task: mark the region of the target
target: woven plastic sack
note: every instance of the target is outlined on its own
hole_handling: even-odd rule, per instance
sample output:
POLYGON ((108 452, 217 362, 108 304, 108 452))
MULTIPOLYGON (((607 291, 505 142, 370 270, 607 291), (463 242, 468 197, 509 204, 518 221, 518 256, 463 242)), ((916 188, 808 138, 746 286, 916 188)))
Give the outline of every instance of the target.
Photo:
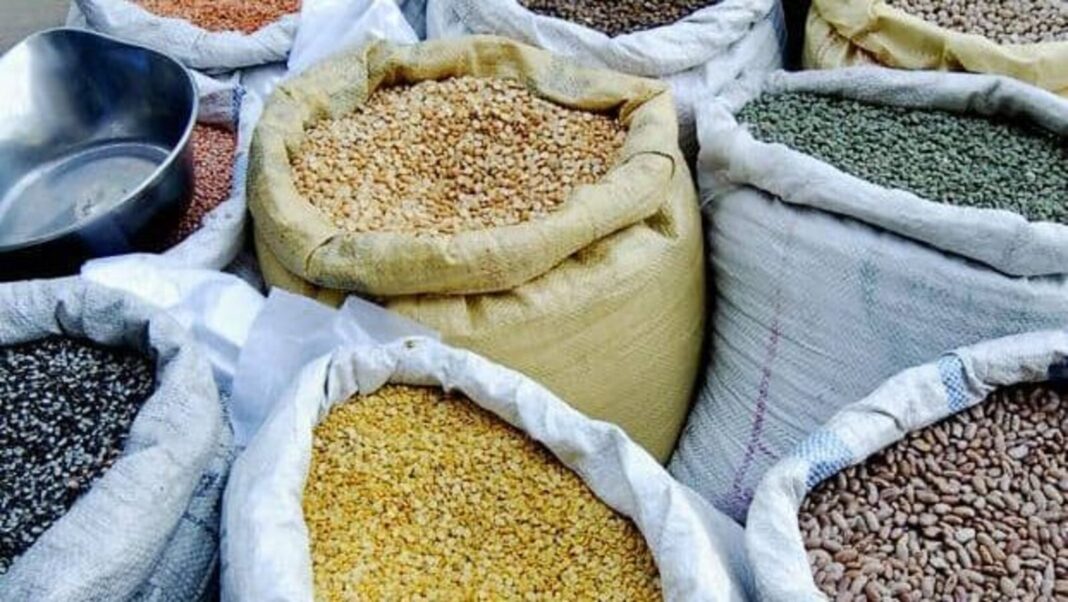
POLYGON ((397 3, 404 15, 406 19, 420 40, 425 40, 427 36, 427 25, 426 20, 427 0, 397 0, 397 3))
POLYGON ((798 522, 798 512, 805 497, 817 485, 847 467, 861 463, 874 454, 914 432, 977 405, 995 390, 1006 386, 1063 379, 1068 352, 1068 338, 1064 331, 1042 331, 985 342, 949 353, 934 361, 899 373, 862 400, 847 406, 769 470, 754 499, 746 531, 746 545, 760 599, 769 602, 826 601, 814 582, 798 522))
POLYGON ((250 34, 235 31, 215 32, 205 30, 186 20, 157 16, 130 0, 73 0, 91 29, 164 52, 190 68, 216 72, 226 71, 286 60, 298 26, 298 14, 288 15, 250 34))
POLYGON ((1010 76, 1061 95, 1068 95, 1068 41, 1027 44, 999 44, 980 35, 962 33, 947 29, 888 5, 882 0, 813 0, 807 21, 804 48, 804 62, 807 68, 828 69, 874 63, 902 69, 963 71, 1010 76))
POLYGON ((670 465, 671 472, 739 521, 744 520, 753 489, 766 469, 844 405, 865 396, 889 376, 957 347, 1015 333, 1058 327, 1068 319, 1068 225, 1030 222, 1016 213, 945 205, 867 182, 785 146, 758 142, 732 115, 756 94, 807 91, 896 105, 973 111, 1028 119, 1062 135, 1068 134, 1068 101, 1011 79, 977 75, 856 68, 834 72, 775 73, 759 81, 742 82, 699 116, 702 145, 700 180, 709 228, 710 266, 717 291, 709 326, 711 355, 703 386, 670 465))
POLYGON ((231 458, 230 434, 208 364, 184 330, 166 315, 157 313, 128 295, 75 278, 49 281, 34 281, 0 285, 0 347, 56 336, 88 339, 103 345, 129 347, 147 354, 156 362, 156 388, 134 420, 124 451, 115 464, 0 577, 0 600, 37 601, 158 599, 197 600, 210 593, 210 580, 218 558, 218 525, 221 497, 231 458))
POLYGON ((311 451, 313 428, 335 404, 344 403, 353 393, 369 394, 388 383, 436 386, 458 392, 546 446, 562 462, 577 473, 603 502, 632 519, 645 537, 658 566, 665 600, 740 601, 746 599, 748 577, 739 527, 677 482, 617 427, 586 418, 530 379, 475 355, 423 338, 410 338, 386 345, 342 348, 309 364, 279 401, 234 467, 227 489, 224 508, 223 575, 223 601, 266 600, 312 601, 314 597, 308 535, 301 504, 311 451))
POLYGON ((440 333, 448 343, 468 348, 533 377, 584 412, 617 423, 657 457, 667 460, 688 409, 701 346, 704 293, 699 215, 690 174, 678 150, 670 95, 658 82, 576 67, 547 53, 499 38, 477 37, 462 41, 438 41, 405 48, 380 43, 332 60, 283 86, 267 105, 253 144, 249 189, 260 261, 267 283, 336 304, 352 291, 368 296, 440 333), (620 108, 630 130, 621 160, 600 184, 579 188, 559 211, 544 219, 513 226, 435 237, 388 233, 343 234, 294 189, 287 149, 299 146, 305 119, 350 111, 368 94, 366 84, 463 73, 516 75, 546 97, 586 108, 620 108))
POLYGON ((590 28, 561 19, 537 14, 527 9, 514 0, 428 0, 426 14, 428 39, 452 38, 474 34, 499 35, 537 46, 591 67, 611 69, 634 75, 664 79, 670 84, 677 103, 681 146, 691 158, 696 149, 694 127, 694 107, 703 100, 715 95, 734 79, 751 71, 770 71, 781 67, 785 42, 785 23, 780 3, 773 0, 725 0, 697 11, 675 23, 643 31, 612 37, 590 28))

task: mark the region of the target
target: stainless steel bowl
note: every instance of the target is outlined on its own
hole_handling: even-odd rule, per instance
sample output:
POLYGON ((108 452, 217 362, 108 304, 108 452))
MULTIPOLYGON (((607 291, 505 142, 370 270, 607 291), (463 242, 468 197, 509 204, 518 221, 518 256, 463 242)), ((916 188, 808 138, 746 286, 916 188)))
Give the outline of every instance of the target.
POLYGON ((198 106, 196 87, 189 73, 176 61, 163 54, 88 31, 72 29, 55 29, 32 35, 0 58, 0 280, 75 273, 86 259, 155 248, 192 197, 193 184, 191 137, 198 106))

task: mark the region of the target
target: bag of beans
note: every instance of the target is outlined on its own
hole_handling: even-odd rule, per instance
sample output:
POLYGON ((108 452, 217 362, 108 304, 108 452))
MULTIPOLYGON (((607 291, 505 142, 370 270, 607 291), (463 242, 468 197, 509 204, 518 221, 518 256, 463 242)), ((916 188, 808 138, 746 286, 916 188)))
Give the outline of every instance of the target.
POLYGON ((0 285, 0 480, 4 485, 0 492, 0 599, 46 601, 158 599, 197 600, 211 592, 211 577, 217 565, 221 498, 231 458, 231 436, 207 361, 179 323, 120 292, 75 278, 0 285))
POLYGON ((1061 0, 1037 0, 1033 2, 1003 2, 988 0, 971 0, 947 3, 922 0, 813 0, 807 20, 803 54, 803 60, 807 68, 827 69, 855 65, 880 64, 896 68, 964 71, 1004 75, 1019 79, 1061 95, 1068 95, 1068 14, 1061 0))
POLYGON ((1064 554, 1068 537, 1068 400, 1064 386, 1068 365, 1068 335, 1060 330, 1029 333, 966 347, 894 376, 865 399, 844 408, 768 471, 754 498, 746 531, 747 550, 761 600, 789 602, 846 598, 933 600, 1061 600, 1068 597, 1068 568, 1064 554))
POLYGON ((190 68, 209 71, 226 71, 286 60, 297 30, 300 0, 219 1, 215 0, 73 0, 91 29, 167 53, 190 68))
POLYGON ((341 348, 308 364, 279 400, 234 467, 224 502, 223 599, 232 601, 340 599, 496 599, 745 600, 749 589, 740 528, 679 483, 617 427, 586 418, 532 380, 470 353, 418 336, 386 344, 341 348))
POLYGON ((578 67, 549 53, 499 38, 475 37, 403 46, 379 43, 336 57, 281 85, 267 104, 252 143, 248 189, 260 263, 266 282, 337 305, 351 292, 367 297, 440 333, 448 343, 470 349, 533 377, 588 415, 615 422, 662 461, 671 453, 689 404, 702 341, 704 290, 699 216, 691 175, 678 149, 671 95, 660 82, 578 67))
POLYGON ((698 115, 702 145, 700 176, 716 296, 709 322, 711 352, 704 383, 670 466, 671 473, 740 521, 745 518, 752 491, 767 468, 844 405, 868 394, 887 377, 957 347, 1016 333, 1057 327, 1068 321, 1068 149, 1068 101, 1008 78, 965 74, 899 71, 873 67, 772 75, 741 83, 698 115))
POLYGON ((427 0, 397 0, 397 3, 408 22, 420 40, 425 40, 427 36, 427 25, 426 20, 427 0))
POLYGON ((234 76, 227 80, 218 80, 193 72, 199 91, 198 122, 194 128, 191 141, 196 179, 192 199, 172 229, 158 243, 163 254, 183 266, 213 269, 222 269, 231 263, 245 245, 246 206, 243 182, 248 159, 247 149, 253 126, 263 105, 256 95, 247 93, 234 76))
POLYGON ((427 6, 427 37, 431 39, 459 37, 474 34, 501 35, 557 53, 591 67, 611 69, 644 77, 661 78, 670 83, 677 103, 682 148, 691 157, 696 151, 693 108, 748 70, 768 71, 782 67, 785 27, 781 5, 775 0, 659 0, 652 2, 644 0, 429 0, 427 6))

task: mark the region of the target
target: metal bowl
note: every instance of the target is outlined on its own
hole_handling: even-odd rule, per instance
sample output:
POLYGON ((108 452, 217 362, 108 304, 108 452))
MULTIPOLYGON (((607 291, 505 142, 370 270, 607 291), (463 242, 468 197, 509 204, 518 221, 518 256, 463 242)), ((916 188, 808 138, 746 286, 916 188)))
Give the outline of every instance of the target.
POLYGON ((191 200, 193 185, 192 149, 189 143, 198 108, 197 90, 191 76, 180 64, 166 55, 95 33, 73 29, 54 29, 30 36, 0 58, 0 280, 62 275, 77 272, 86 259, 156 248, 191 200))

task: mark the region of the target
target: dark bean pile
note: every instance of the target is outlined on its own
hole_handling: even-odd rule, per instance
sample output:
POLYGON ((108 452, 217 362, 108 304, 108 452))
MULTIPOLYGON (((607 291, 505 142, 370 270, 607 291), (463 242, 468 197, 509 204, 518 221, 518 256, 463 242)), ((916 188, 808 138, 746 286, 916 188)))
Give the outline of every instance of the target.
POLYGON ((178 244, 201 227, 203 218, 229 197, 231 191, 236 143, 236 136, 234 132, 221 127, 200 124, 195 126, 191 142, 193 149, 195 181, 194 195, 172 232, 167 237, 161 250, 178 244))
POLYGON ((957 601, 962 600, 1068 600, 1068 400, 1046 384, 1031 384, 1001 389, 973 408, 910 435, 860 464, 846 469, 814 488, 801 506, 799 523, 817 586, 833 600, 957 601))
POLYGON ((649 29, 674 23, 688 16, 697 10, 716 4, 716 1, 700 0, 519 0, 523 6, 537 13, 570 21, 602 32, 610 36, 615 36, 649 29))
POLYGON ((0 534, 0 575, 55 521, 63 515, 120 454, 134 418, 154 388, 154 367, 150 359, 130 351, 102 347, 67 338, 52 338, 0 349, 0 534))
POLYGON ((906 190, 930 200, 956 205, 1011 210, 1032 220, 1068 223, 1068 143, 1055 135, 1036 127, 978 116, 868 104, 848 99, 800 93, 764 95, 744 107, 738 118, 761 141, 781 143, 815 157, 853 175, 885 187, 906 190))

